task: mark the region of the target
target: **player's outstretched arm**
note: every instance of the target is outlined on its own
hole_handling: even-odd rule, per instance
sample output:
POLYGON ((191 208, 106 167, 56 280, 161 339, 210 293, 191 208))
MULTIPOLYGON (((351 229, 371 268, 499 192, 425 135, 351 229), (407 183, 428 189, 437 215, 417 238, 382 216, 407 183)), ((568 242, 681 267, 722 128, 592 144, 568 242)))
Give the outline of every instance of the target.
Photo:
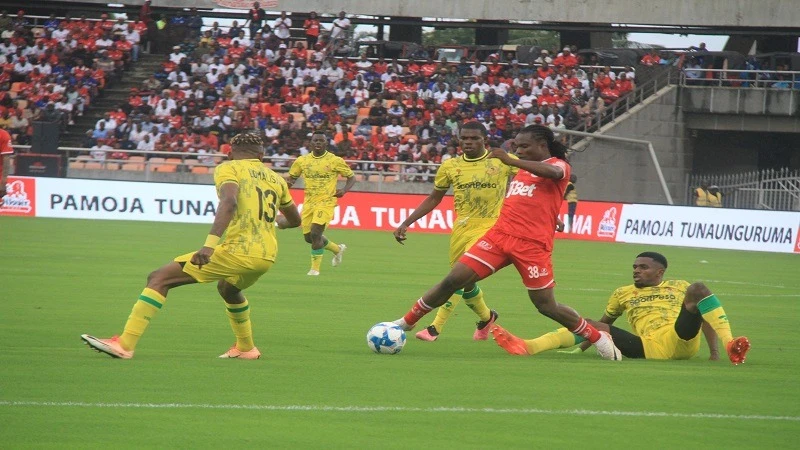
POLYGON ((276 224, 279 229, 294 228, 300 226, 302 221, 301 216, 295 204, 291 202, 291 204, 278 208, 282 214, 276 218, 276 224))
POLYGON ((431 212, 434 208, 440 204, 446 193, 445 191, 434 189, 417 207, 411 215, 395 230, 393 234, 398 243, 403 244, 403 241, 407 239, 406 234, 408 227, 424 216, 431 212))
POLYGON ((701 328, 708 345, 710 353, 709 361, 710 360, 714 361, 719 360, 719 351, 717 335, 712 326, 708 322, 703 321, 701 328))
POLYGON ((559 180, 564 178, 564 172, 562 168, 554 165, 538 161, 521 160, 513 157, 505 151, 501 149, 494 149, 490 155, 490 157, 500 159, 504 164, 524 170, 540 177, 559 180))
POLYGON ((298 177, 295 177, 291 175, 288 175, 285 179, 286 182, 289 188, 290 187, 291 188, 298 179, 298 177))
POLYGON ((226 230, 236 211, 238 202, 237 201, 239 190, 238 184, 231 182, 227 182, 222 184, 219 190, 219 195, 220 201, 212 227, 202 248, 195 253, 191 259, 191 263, 196 265, 201 268, 203 265, 208 264, 216 246, 225 230, 226 230))

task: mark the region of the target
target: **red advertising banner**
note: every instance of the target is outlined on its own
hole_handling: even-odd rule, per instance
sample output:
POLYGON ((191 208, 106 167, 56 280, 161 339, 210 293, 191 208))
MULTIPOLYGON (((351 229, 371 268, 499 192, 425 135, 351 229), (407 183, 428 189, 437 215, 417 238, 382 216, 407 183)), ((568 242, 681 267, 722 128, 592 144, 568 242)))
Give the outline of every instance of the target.
MULTIPOLYGON (((400 225, 427 196, 423 194, 391 194, 352 192, 340 199, 331 223, 331 227, 353 229, 392 231, 400 225)), ((623 204, 617 203, 593 202, 579 202, 570 233, 557 233, 557 238, 615 242, 617 227, 623 204)), ((452 197, 447 196, 434 211, 417 221, 410 229, 418 232, 450 233, 456 217, 452 207, 452 197)), ((298 206, 303 203, 303 190, 292 190, 292 195, 298 206)), ((560 215, 561 220, 568 223, 567 204, 563 203, 560 215)))
MULTIPOLYGON (((427 195, 421 194, 392 194, 357 192, 350 192, 339 200, 334 215, 330 225, 337 228, 392 231, 398 227, 413 211, 427 195)), ((438 207, 425 217, 417 221, 410 229, 418 232, 449 233, 455 220, 452 198, 448 196, 444 198, 438 207)), ((291 192, 295 203, 301 206, 303 201, 303 190, 293 189, 291 192)))
POLYGON ((796 240, 794 248, 794 252, 796 253, 800 253, 800 227, 798 227, 798 231, 797 233, 796 240))
POLYGON ((0 205, 0 216, 30 216, 32 217, 36 215, 35 201, 36 197, 36 178, 8 176, 7 180, 6 189, 6 194, 2 199, 2 205, 0 205))
POLYGON ((555 238, 614 242, 616 237, 620 217, 622 212, 623 203, 591 202, 578 202, 573 224, 569 224, 568 214, 568 206, 566 202, 562 203, 559 217, 568 227, 569 232, 557 233, 555 238))

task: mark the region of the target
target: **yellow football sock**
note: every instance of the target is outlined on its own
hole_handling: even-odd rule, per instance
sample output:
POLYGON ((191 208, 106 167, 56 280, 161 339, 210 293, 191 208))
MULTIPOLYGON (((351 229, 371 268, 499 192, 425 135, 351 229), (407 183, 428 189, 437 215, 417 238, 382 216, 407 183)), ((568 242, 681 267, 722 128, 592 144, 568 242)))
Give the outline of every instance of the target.
POLYGON ((722 343, 726 344, 733 339, 729 322, 726 314, 720 302, 716 296, 713 294, 699 301, 697 306, 704 320, 712 326, 722 343))
POLYGON ((233 304, 225 303, 227 313, 233 332, 236 337, 236 348, 241 351, 245 352, 254 348, 254 343, 252 335, 252 330, 250 318, 250 309, 247 299, 243 303, 233 304))
POLYGON ((481 322, 485 322, 490 320, 491 316, 491 312, 484 300, 482 291, 477 284, 476 284, 472 291, 464 292, 462 298, 464 299, 465 303, 473 312, 479 316, 481 322))
POLYGON ((525 340, 526 347, 530 355, 534 355, 546 351, 561 348, 569 348, 585 340, 584 338, 574 334, 566 328, 559 328, 559 329, 541 336, 537 338, 529 340, 525 340))
POLYGON ((319 272, 323 256, 324 249, 311 249, 311 269, 319 272))
POLYGON ((335 254, 338 254, 340 249, 339 245, 335 243, 332 241, 326 239, 326 243, 324 247, 324 249, 329 251, 335 254))
POLYGON ((131 351, 135 350, 138 341, 148 326, 150 321, 162 307, 166 300, 166 298, 156 291, 149 288, 145 288, 140 295, 131 312, 119 340, 122 347, 126 350, 131 351))
POLYGON ((457 305, 460 301, 464 290, 460 290, 455 293, 451 297, 444 305, 440 306, 437 310, 436 316, 432 324, 439 333, 441 333, 442 329, 457 305))

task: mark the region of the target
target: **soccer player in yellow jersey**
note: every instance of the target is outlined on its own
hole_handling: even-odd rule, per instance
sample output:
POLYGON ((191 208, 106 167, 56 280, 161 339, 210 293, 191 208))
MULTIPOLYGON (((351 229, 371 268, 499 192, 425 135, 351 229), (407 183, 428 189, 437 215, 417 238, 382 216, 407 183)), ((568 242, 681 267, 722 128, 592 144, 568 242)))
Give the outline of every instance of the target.
POLYGON ((324 230, 333 217, 338 198, 343 197, 355 184, 354 173, 343 159, 328 152, 328 138, 323 132, 318 131, 313 133, 310 143, 311 153, 298 158, 291 166, 287 182, 290 187, 303 175, 305 182, 305 193, 302 214, 302 227, 305 241, 311 244, 311 267, 307 275, 319 276, 322 258, 325 250, 331 251, 334 255, 331 265, 338 266, 342 261, 343 254, 347 247, 343 244, 337 244, 327 239, 323 234, 324 230), (339 175, 346 177, 345 186, 341 189, 336 189, 339 175))
MULTIPOLYGON (((638 255, 633 264, 633 284, 616 289, 610 297, 604 314, 600 321, 590 321, 597 329, 609 332, 623 356, 630 358, 660 359, 675 360, 688 359, 696 355, 699 349, 701 327, 707 340, 712 360, 719 359, 717 337, 724 343, 730 361, 734 364, 742 364, 751 345, 746 337, 733 338, 728 318, 719 300, 704 284, 699 282, 691 283, 681 280, 662 280, 668 264, 664 256, 655 252, 645 252, 638 255), (626 314, 634 334, 612 325, 622 314, 626 314)), ((547 350, 570 347, 583 340, 563 328, 531 340, 514 339, 504 347, 509 353, 533 355, 547 350)), ((588 349, 588 343, 582 341, 580 350, 588 349)))
MULTIPOLYGON (((459 141, 464 155, 446 160, 439 168, 435 177, 433 191, 394 232, 395 239, 402 244, 406 237, 408 227, 432 211, 442 200, 452 186, 454 194, 454 207, 457 217, 453 227, 450 242, 449 260, 451 268, 467 250, 495 224, 506 193, 508 179, 517 172, 516 168, 504 164, 495 158, 490 158, 486 146, 488 139, 485 127, 477 122, 468 122, 463 124, 459 133, 459 141)), ((496 312, 489 309, 484 301, 482 291, 475 283, 457 291, 439 310, 432 324, 416 334, 417 338, 426 341, 435 341, 461 298, 480 317, 473 337, 476 341, 488 339, 489 327, 498 317, 496 312)))
POLYGON ((277 253, 276 228, 292 228, 301 225, 300 214, 292 200, 285 180, 262 164, 263 142, 259 135, 246 133, 235 136, 231 141, 230 161, 225 162, 216 168, 214 175, 219 204, 213 224, 204 244, 198 251, 180 256, 150 274, 145 287, 132 310, 121 336, 103 340, 84 333, 81 337, 91 348, 116 358, 129 359, 133 357, 136 345, 152 319, 164 305, 169 289, 183 285, 216 281, 218 291, 224 301, 236 343, 219 358, 259 359, 260 353, 253 341, 248 302, 242 291, 256 282, 274 263, 277 253))

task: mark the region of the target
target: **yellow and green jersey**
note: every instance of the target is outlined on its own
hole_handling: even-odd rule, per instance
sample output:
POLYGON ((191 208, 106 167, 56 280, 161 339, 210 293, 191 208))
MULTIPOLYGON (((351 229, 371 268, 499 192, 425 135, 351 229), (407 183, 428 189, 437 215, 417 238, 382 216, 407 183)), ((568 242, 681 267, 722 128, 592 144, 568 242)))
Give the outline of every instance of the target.
POLYGON ((454 209, 460 222, 469 219, 496 219, 499 214, 506 191, 509 178, 517 172, 517 168, 506 165, 495 158, 489 158, 487 152, 482 156, 475 159, 469 159, 464 155, 449 159, 442 163, 437 172, 434 181, 435 189, 445 191, 452 187, 454 194, 454 209))
POLYGON ((289 205, 293 202, 286 181, 266 166, 258 159, 225 161, 215 169, 214 178, 218 194, 223 184, 234 183, 238 185, 237 209, 227 229, 220 247, 229 253, 274 261, 277 254, 277 242, 274 224, 279 208, 289 205))
POLYGON ((665 326, 673 326, 676 321, 681 309, 689 282, 682 280, 667 280, 656 286, 639 288, 634 285, 623 286, 615 290, 608 301, 605 314, 610 317, 616 318, 625 313, 634 332, 641 337, 645 337, 659 329, 665 326))
POLYGON ((321 156, 316 156, 312 153, 298 157, 290 168, 289 175, 294 178, 304 177, 305 191, 304 205, 309 206, 335 206, 338 199, 334 196, 339 175, 349 178, 355 175, 343 159, 328 152, 321 156))

